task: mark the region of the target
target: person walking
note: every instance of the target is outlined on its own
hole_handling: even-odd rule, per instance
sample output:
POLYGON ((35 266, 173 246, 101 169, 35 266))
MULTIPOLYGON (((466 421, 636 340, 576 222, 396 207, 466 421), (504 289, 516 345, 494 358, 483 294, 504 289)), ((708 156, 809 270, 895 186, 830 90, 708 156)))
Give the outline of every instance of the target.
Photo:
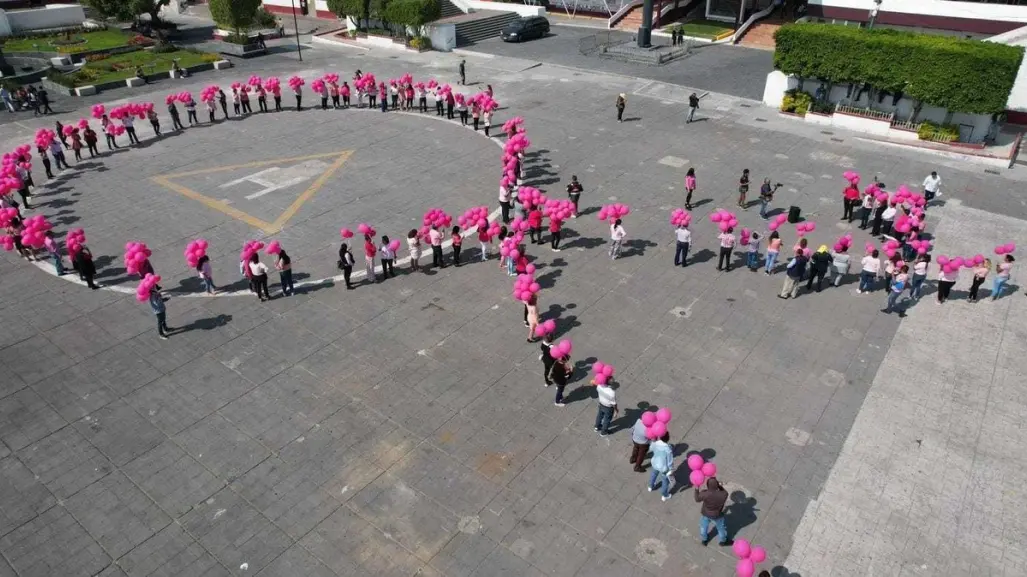
MULTIPOLYGON (((87 126, 83 134, 83 138, 90 154, 90 158, 94 158, 96 155, 100 154, 98 148, 98 137, 94 130, 91 127, 87 126)), ((58 169, 60 166, 58 162, 58 169)))
POLYGON ((861 261, 861 266, 860 281, 857 290, 857 294, 861 294, 865 292, 871 292, 877 279, 880 275, 880 268, 879 251, 875 249, 869 254, 864 256, 861 261))
POLYGON ((41 88, 38 92, 37 96, 39 101, 39 107, 42 108, 41 114, 52 114, 54 113, 50 106, 50 101, 49 97, 48 92, 45 88, 41 88))
MULTIPOLYGON (((43 164, 48 179, 53 179, 54 177, 51 166, 51 162, 47 153, 47 149, 42 146, 38 146, 37 151, 43 164)), ((79 157, 75 160, 80 160, 80 154, 79 157)))
POLYGON ((700 100, 696 93, 693 92, 688 98, 689 102, 689 110, 687 118, 685 123, 691 123, 694 119, 695 114, 699 107, 700 100))
POLYGON ((247 267, 250 274, 251 286, 261 302, 265 302, 271 298, 268 291, 268 268, 259 259, 258 253, 254 252, 250 257, 247 267))
POLYGON ((826 245, 821 245, 811 257, 811 269, 808 281, 806 287, 807 292, 811 291, 815 276, 817 285, 816 291, 821 293, 823 280, 827 273, 833 260, 826 245))
POLYGON ((848 274, 851 263, 851 258, 848 252, 848 246, 842 246, 840 251, 833 251, 831 263, 833 274, 832 284, 836 287, 840 286, 842 279, 848 274))
POLYGON ((196 268, 199 278, 203 281, 206 294, 211 296, 215 294, 217 290, 217 288, 214 283, 210 261, 210 257, 206 254, 199 259, 198 259, 196 268))
POLYGON ((566 188, 568 196, 574 207, 574 211, 571 216, 571 218, 577 218, 579 214, 579 205, 580 197, 583 191, 582 185, 580 184, 576 175, 572 175, 571 181, 566 188))
POLYGON ((733 233, 733 228, 729 227, 728 229, 718 235, 720 245, 717 271, 725 270, 730 273, 731 267, 731 255, 736 239, 733 233))
POLYGON ((437 226, 433 225, 428 234, 433 256, 433 266, 437 268, 445 268, 446 266, 442 249, 442 233, 439 231, 437 226))
POLYGON ((147 118, 150 123, 155 137, 161 137, 161 134, 159 118, 155 110, 151 109, 147 111, 147 118))
POLYGON ((729 546, 734 543, 728 536, 724 510, 728 497, 728 493, 720 484, 716 477, 711 477, 705 481, 705 488, 695 487, 694 496, 695 502, 702 504, 700 510, 700 517, 699 535, 702 545, 705 546, 710 542, 709 527, 711 523, 715 525, 720 546, 729 546))
POLYGON ((671 480, 669 475, 673 470, 674 462, 673 449, 669 444, 670 436, 668 432, 651 444, 652 456, 650 462, 652 468, 647 486, 648 491, 651 492, 655 489, 658 482, 661 487, 662 496, 661 499, 664 503, 671 498, 670 492, 671 480))
POLYGON ((746 198, 750 184, 750 173, 749 169, 744 169, 742 175, 739 180, 739 185, 738 190, 739 196, 737 205, 744 211, 747 207, 747 202, 746 198))
POLYGON ((619 412, 616 399, 616 393, 609 383, 596 383, 598 402, 597 412, 594 426, 594 430, 602 437, 609 435, 609 426, 611 421, 619 412))
POLYGON ((337 264, 338 268, 342 270, 345 284, 347 290, 353 290, 353 287, 351 283, 351 275, 355 260, 346 243, 342 243, 338 252, 339 259, 337 264))
POLYGON ((765 274, 769 277, 772 273, 775 265, 777 261, 782 243, 779 233, 776 230, 771 232, 769 237, 765 267, 765 274))
POLYGON ((395 277, 394 267, 394 263, 396 256, 395 252, 389 247, 390 241, 388 235, 383 235, 379 249, 380 258, 383 270, 383 280, 390 277, 395 277))
POLYGON ((465 59, 461 59, 459 65, 459 69, 460 85, 466 85, 466 63, 465 59))
POLYGON ((565 405, 563 393, 569 381, 569 378, 573 371, 570 364, 570 359, 569 355, 565 357, 556 358, 548 373, 549 381, 553 383, 556 387, 556 393, 554 405, 558 407, 564 407, 565 405))
POLYGON ((139 144, 139 141, 136 135, 134 124, 134 120, 131 115, 127 115, 121 121, 123 126, 129 137, 130 145, 135 144, 139 144))
POLYGON ((167 340, 171 330, 168 326, 166 320, 166 310, 163 297, 156 287, 151 287, 148 297, 149 304, 156 318, 159 338, 163 340, 167 340))
POLYGON ((674 266, 679 266, 683 267, 687 266, 687 258, 690 246, 692 234, 686 225, 682 224, 675 229, 676 245, 674 260, 674 266))
POLYGON ((295 292, 292 273, 291 258, 284 249, 280 249, 275 260, 275 268, 279 273, 281 291, 283 296, 292 296, 295 292))
POLYGON ((796 249, 793 257, 789 262, 786 269, 786 275, 781 292, 778 295, 779 298, 785 299, 797 297, 801 281, 805 271, 807 263, 807 259, 801 249, 796 249))
POLYGON ((993 280, 993 285, 991 295, 991 300, 994 301, 999 297, 1003 288, 1011 276, 1011 270, 1015 260, 1012 255, 1006 254, 1003 261, 996 265, 996 274, 993 280))
POLYGON ((932 171, 925 179, 923 183, 924 198, 928 203, 940 194, 940 188, 942 180, 936 171, 932 171))
POLYGON ((620 93, 616 99, 617 121, 619 122, 623 122, 623 114, 626 107, 626 97, 625 93, 620 93))
POLYGON ((65 149, 69 148, 67 137, 64 132, 64 126, 59 120, 55 120, 55 127, 54 131, 60 141, 65 149))
POLYGON ((482 263, 488 260, 490 254, 491 240, 488 230, 488 226, 478 226, 478 238, 482 263))
POLYGON ((375 259, 377 252, 377 250, 370 235, 365 235, 365 242, 364 246, 365 258, 365 274, 368 282, 373 283, 377 283, 378 280, 375 271, 375 259))
POLYGON ((685 182, 686 195, 685 204, 685 208, 688 210, 692 210, 692 206, 691 202, 693 194, 696 189, 697 183, 694 168, 690 167, 686 173, 685 182))
POLYGON ((222 110, 225 121, 229 118, 227 110, 227 96, 223 90, 219 88, 218 91, 217 97, 219 105, 222 110))
POLYGON ((407 239, 407 244, 410 257, 411 271, 419 271, 419 259, 421 256, 421 244, 417 229, 412 229, 408 232, 407 239))
POLYGON ((609 254, 612 260, 616 260, 619 256, 623 241, 626 236, 626 232, 620 219, 616 219, 610 228, 611 243, 610 245, 609 254))
POLYGON ((633 426, 631 434, 632 440, 632 451, 629 459, 629 463, 634 465, 633 471, 637 472, 645 472, 644 462, 650 448, 650 442, 646 434, 646 427, 640 416, 633 426))

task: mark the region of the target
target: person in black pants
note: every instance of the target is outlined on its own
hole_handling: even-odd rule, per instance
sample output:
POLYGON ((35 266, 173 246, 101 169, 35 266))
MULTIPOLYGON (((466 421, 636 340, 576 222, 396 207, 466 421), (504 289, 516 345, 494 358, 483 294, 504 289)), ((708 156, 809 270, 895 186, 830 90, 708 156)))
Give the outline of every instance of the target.
POLYGON ((882 216, 887 207, 888 201, 879 202, 879 206, 874 211, 874 217, 871 234, 873 236, 880 236, 883 219, 882 216))
POLYGON ((555 359, 548 373, 549 380, 556 385, 555 405, 559 407, 565 406, 563 395, 564 390, 568 383, 569 377, 572 373, 569 363, 569 357, 559 359, 555 359))
POLYGON ((822 282, 833 260, 826 245, 822 245, 811 257, 811 269, 808 281, 806 287, 807 291, 811 291, 815 276, 817 284, 817 292, 821 292, 822 288, 822 282))
POLYGON ((168 104, 168 109, 169 115, 173 122, 173 130, 184 130, 184 125, 181 123, 179 113, 177 108, 173 101, 168 104))
POLYGON ((37 150, 44 167, 46 175, 50 179, 54 178, 51 168, 51 162, 47 153, 46 148, 39 146, 37 150))
POLYGON ((219 103, 224 115, 224 119, 228 119, 227 106, 227 96, 222 89, 219 88, 218 95, 218 99, 219 103))
POLYGON ((93 279, 96 273, 95 262, 94 264, 91 252, 87 247, 83 245, 73 258, 73 266, 80 276, 81 280, 85 281, 89 288, 95 290, 100 288, 94 284, 93 279))
POLYGON ((462 59, 459 64, 459 68, 460 84, 465 86, 466 82, 466 63, 464 59, 462 59))
POLYGON ((350 279, 355 260, 346 243, 342 243, 339 250, 339 255, 338 266, 343 272, 344 279, 347 290, 352 290, 353 288, 350 279))
POLYGON ((38 98, 39 106, 43 108, 42 114, 53 114, 53 110, 51 109, 50 104, 48 93, 45 88, 39 90, 37 97, 38 98))
POLYGON ((253 253, 250 257, 248 265, 251 273, 251 283, 254 291, 262 303, 270 299, 268 288, 268 267, 259 261, 259 257, 257 253, 253 253))
POLYGON ((541 351, 540 360, 542 361, 543 365, 544 382, 547 387, 552 385, 553 383, 550 377, 551 370, 555 361, 551 354, 552 338, 548 332, 542 335, 540 347, 541 351))

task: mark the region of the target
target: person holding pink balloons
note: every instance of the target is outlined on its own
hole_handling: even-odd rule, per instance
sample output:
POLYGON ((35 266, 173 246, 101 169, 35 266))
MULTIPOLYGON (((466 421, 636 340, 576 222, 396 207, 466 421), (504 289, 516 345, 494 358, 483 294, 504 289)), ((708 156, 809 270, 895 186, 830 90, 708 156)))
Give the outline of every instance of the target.
POLYGON ((393 266, 396 256, 396 249, 398 249, 398 240, 394 244, 387 235, 383 235, 379 249, 381 263, 383 270, 383 280, 392 277, 396 277, 393 266))
POLYGON ((910 298, 918 301, 921 295, 923 285, 926 279, 931 258, 929 254, 920 254, 917 257, 912 270, 912 275, 910 283, 910 298))
POLYGON ((1007 253, 1004 257, 1003 261, 996 266, 996 274, 993 280, 993 284, 991 296, 991 300, 994 301, 999 297, 1002 289, 1010 277, 1013 264, 1015 260, 1013 255, 1007 253))
MULTIPOLYGON (((556 393, 554 405, 558 407, 564 407, 565 405, 563 394, 569 378, 573 371, 569 363, 570 358, 568 350, 562 349, 558 345, 551 348, 555 360, 548 374, 548 378, 556 387, 556 393)), ((568 342, 563 340, 560 344, 568 342)))
MULTIPOLYGON (((709 527, 711 523, 715 525, 720 546, 731 546, 733 542, 728 535, 724 511, 729 494, 720 484, 715 475, 716 469, 714 465, 711 475, 706 475, 705 487, 701 489, 699 486, 695 486, 694 495, 695 502, 701 503, 699 534, 701 545, 705 546, 710 542, 709 527)), ((707 472, 707 465, 713 465, 713 463, 706 463, 703 467, 703 474, 707 472)))
POLYGON ((419 271, 419 260, 421 256, 421 244, 417 229, 412 229, 408 232, 407 239, 407 243, 410 259, 411 271, 419 271))
POLYGON ((736 237, 733 233, 733 228, 729 226, 728 228, 718 235, 720 245, 717 269, 719 271, 724 270, 730 273, 731 267, 731 254, 736 241, 736 237))
POLYGON ((655 415, 649 411, 643 413, 633 426, 631 431, 632 443, 632 451, 628 462, 633 465, 634 472, 645 472, 644 462, 650 448, 649 429, 655 421, 655 415))
POLYGON ((167 340, 172 329, 167 325, 166 318, 166 309, 163 297, 155 285, 151 284, 147 298, 150 307, 156 318, 159 338, 163 340, 167 340))
POLYGON ((205 290, 207 295, 214 295, 218 288, 215 286, 209 256, 205 254, 197 260, 196 268, 198 275, 204 284, 205 290))
POLYGON ((260 301, 265 302, 271 299, 268 289, 268 267, 259 261, 259 257, 257 252, 253 251, 247 264, 247 268, 250 273, 251 283, 260 301))
POLYGON ((537 293, 532 293, 525 303, 525 322, 528 328, 528 336, 526 340, 527 343, 534 343, 538 339, 534 336, 539 325, 538 297, 537 293))
POLYGON ((439 268, 446 268, 442 247, 442 233, 438 230, 438 226, 433 224, 428 234, 428 239, 432 250, 433 260, 433 266, 439 268))
MULTIPOLYGON (((652 430, 658 427, 662 429, 663 434, 655 438, 650 446, 652 453, 650 463, 652 468, 647 486, 648 491, 652 492, 659 482, 662 494, 661 500, 665 502, 671 498, 670 492, 671 482, 670 474, 673 470, 674 462, 673 448, 669 445, 670 435, 666 431, 666 427, 664 423, 656 421, 650 429, 652 430)), ((652 416, 652 413, 645 413, 652 416)))
POLYGON ((184 130, 184 127, 180 120, 180 116, 174 99, 169 96, 166 100, 168 112, 173 122, 173 130, 184 130))
POLYGON ((551 350, 553 345, 552 338, 553 331, 541 330, 547 328, 545 324, 552 322, 555 331, 555 321, 547 321, 541 324, 537 330, 540 331, 540 352, 539 359, 543 364, 544 387, 550 387, 553 383, 550 377, 550 372, 555 361, 551 350))
POLYGON ((377 250, 370 234, 365 234, 364 238, 365 238, 364 250, 365 254, 365 271, 368 282, 375 283, 377 282, 377 277, 375 273, 375 267, 374 262, 377 254, 377 250))
POLYGON ((978 294, 979 288, 984 282, 991 269, 992 264, 990 259, 986 259, 980 263, 976 263, 972 270, 973 274, 971 286, 968 293, 968 302, 973 303, 978 302, 978 294))
POLYGON ((285 296, 291 296, 295 293, 292 271, 291 258, 284 249, 281 248, 277 241, 273 241, 268 248, 271 253, 276 255, 274 267, 279 273, 281 293, 285 296))
POLYGON ((149 108, 146 113, 148 121, 150 122, 155 137, 160 137, 161 135, 159 118, 157 114, 153 108, 149 108))
POLYGON ((608 368, 610 373, 604 372, 597 374, 594 380, 596 385, 598 405, 594 427, 594 431, 598 432, 601 437, 606 437, 609 433, 609 426, 612 419, 616 417, 619 412, 617 403, 615 390, 609 385, 613 372, 613 368, 608 365, 604 365, 604 370, 608 368))
POLYGON ((83 139, 88 149, 91 158, 94 158, 96 155, 100 154, 97 146, 98 140, 97 134, 88 124, 83 131, 83 139))
POLYGON ((611 244, 610 245, 609 253, 611 260, 615 260, 619 257, 623 241, 626 236, 626 231, 622 225, 622 221, 618 218, 611 224, 610 229, 611 244))
POLYGON ((946 256, 942 255, 938 257, 938 263, 940 267, 938 282, 938 293, 937 302, 939 305, 948 300, 952 288, 958 280, 960 270, 962 266, 962 259, 959 257, 950 261, 946 256))
MULTIPOLYGON (((908 265, 903 264, 896 272, 891 279, 886 307, 882 312, 889 313, 899 304, 899 299, 904 291, 908 280, 908 275, 909 269, 908 265)), ((900 309, 900 317, 904 315, 904 311, 900 309)))

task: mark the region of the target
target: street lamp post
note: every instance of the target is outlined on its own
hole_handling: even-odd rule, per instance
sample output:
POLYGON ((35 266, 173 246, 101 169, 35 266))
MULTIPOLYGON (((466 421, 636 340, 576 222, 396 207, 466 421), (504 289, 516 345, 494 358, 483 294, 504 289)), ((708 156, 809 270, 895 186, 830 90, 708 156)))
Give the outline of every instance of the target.
POLYGON ((293 19, 294 17, 294 29, 297 48, 298 55, 301 62, 302 60, 302 50, 299 37, 298 24, 296 13, 296 9, 295 0, 291 0, 293 19))

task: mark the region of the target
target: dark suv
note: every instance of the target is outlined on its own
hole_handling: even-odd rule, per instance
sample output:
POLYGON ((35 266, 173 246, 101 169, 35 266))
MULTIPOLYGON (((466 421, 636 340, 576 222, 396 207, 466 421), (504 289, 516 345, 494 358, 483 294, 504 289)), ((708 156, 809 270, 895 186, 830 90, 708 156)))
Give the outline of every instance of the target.
POLYGON ((503 41, 516 42, 532 38, 541 38, 547 36, 550 30, 550 25, 547 19, 542 16, 531 16, 520 18, 510 23, 501 31, 500 36, 503 41))

